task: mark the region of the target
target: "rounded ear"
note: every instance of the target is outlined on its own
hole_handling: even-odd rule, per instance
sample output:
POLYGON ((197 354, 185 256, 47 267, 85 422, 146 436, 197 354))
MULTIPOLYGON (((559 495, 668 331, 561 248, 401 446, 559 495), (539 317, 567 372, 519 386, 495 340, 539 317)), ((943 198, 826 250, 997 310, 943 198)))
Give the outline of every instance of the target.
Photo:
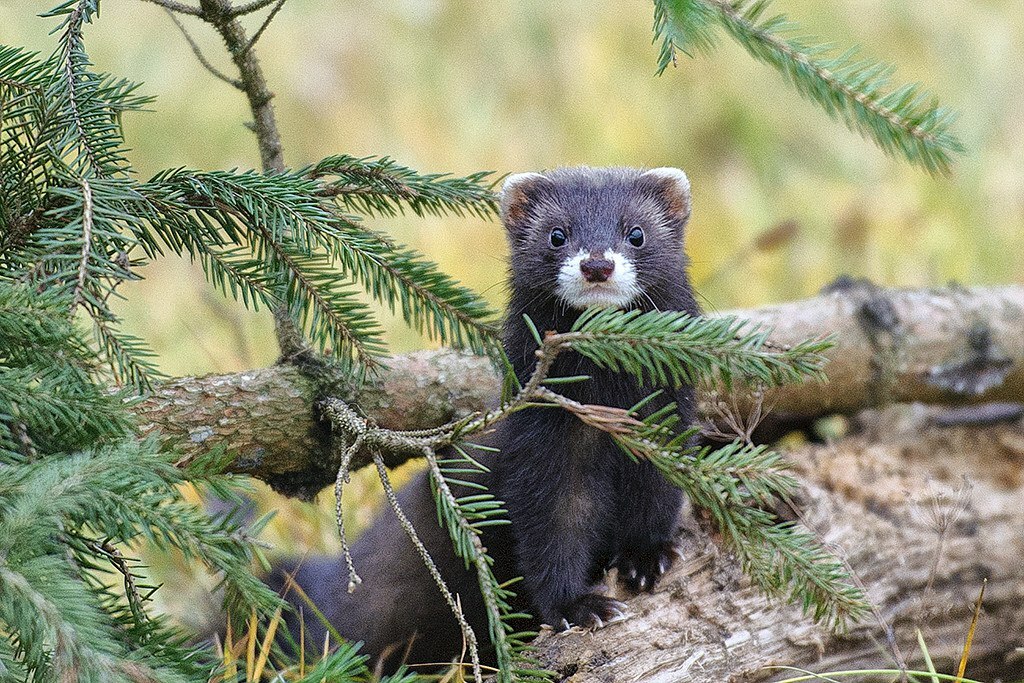
POLYGON ((538 184, 547 180, 546 176, 535 172, 528 172, 510 175, 504 181, 500 195, 500 216, 503 223, 509 228, 520 223, 525 216, 526 205, 529 199, 530 191, 535 188, 538 184))
POLYGON ((662 199, 670 212, 685 221, 689 217, 691 210, 691 201, 690 182, 685 172, 680 169, 671 167, 662 167, 649 170, 641 174, 640 178, 652 182, 657 191, 658 197, 662 199))

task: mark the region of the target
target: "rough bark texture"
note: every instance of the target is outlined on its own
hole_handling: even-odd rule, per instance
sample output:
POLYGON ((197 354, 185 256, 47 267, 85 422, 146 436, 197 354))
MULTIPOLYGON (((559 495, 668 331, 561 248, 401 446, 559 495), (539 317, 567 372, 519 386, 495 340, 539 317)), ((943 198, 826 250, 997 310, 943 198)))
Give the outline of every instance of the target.
POLYGON ((771 395, 778 413, 795 416, 811 416, 839 412, 848 413, 875 405, 897 402, 957 403, 967 401, 1019 401, 1024 395, 1024 292, 1024 287, 963 288, 958 286, 920 290, 885 290, 863 282, 838 282, 818 298, 732 313, 772 329, 775 343, 792 344, 811 336, 834 334, 838 343, 830 355, 827 384, 812 383, 781 388, 771 395))
MULTIPOLYGON (((499 386, 487 360, 463 352, 427 352, 391 357, 388 370, 378 382, 367 385, 354 397, 338 378, 329 378, 329 369, 311 370, 287 364, 235 374, 180 378, 163 384, 136 406, 145 433, 158 430, 181 443, 187 457, 224 444, 238 455, 232 469, 264 480, 283 493, 309 498, 334 479, 339 464, 325 423, 319 419, 317 402, 328 394, 355 401, 364 412, 383 425, 397 425, 406 429, 424 429, 492 406, 499 386)), ((395 455, 388 465, 399 465, 408 455, 395 455)))
MULTIPOLYGON (((923 668, 913 628, 919 623, 939 672, 954 674, 983 578, 989 582, 967 674, 982 679, 1020 680, 1024 669, 1024 613, 1024 431, 1021 422, 991 427, 934 427, 932 410, 898 405, 871 419, 866 432, 826 446, 814 445, 795 448, 788 455, 806 489, 801 505, 805 522, 846 559, 866 587, 883 620, 894 628, 900 649, 911 667, 923 668), (940 550, 938 527, 959 501, 965 509, 951 520, 940 550), (933 588, 925 588, 934 565, 933 588), (964 476, 971 484, 962 490, 964 476)), ((814 625, 795 608, 771 603, 746 584, 735 563, 690 522, 682 537, 685 559, 666 576, 654 593, 629 600, 630 617, 595 633, 543 634, 538 644, 542 660, 568 681, 647 682, 756 680, 794 675, 766 667, 787 666, 822 672, 846 669, 895 667, 884 629, 876 620, 858 624, 842 637, 814 625)))
MULTIPOLYGON (((890 291, 859 283, 839 283, 828 293, 813 299, 750 310, 726 312, 774 329, 773 343, 785 345, 810 337, 835 334, 838 342, 828 366, 828 384, 809 383, 777 389, 767 398, 779 420, 798 420, 834 412, 849 412, 892 401, 956 403, 985 400, 1021 401, 1024 389, 1024 287, 890 291), (959 391, 943 387, 962 385, 959 391)), ((236 374, 179 379, 162 385, 136 408, 147 431, 157 429, 178 439, 190 454, 224 443, 239 455, 235 469, 265 480, 286 493, 307 496, 332 481, 338 462, 317 416, 317 401, 327 395, 338 395, 357 404, 369 416, 390 429, 417 429, 434 426, 493 404, 499 384, 487 359, 444 350, 392 357, 389 370, 355 396, 345 386, 345 380, 323 369, 303 370, 288 364, 236 374)), ((732 398, 742 414, 752 399, 741 390, 729 397, 720 389, 704 394, 703 411, 713 415, 709 402, 732 398)), ((390 462, 397 465, 405 455, 397 455, 390 462)), ((354 467, 367 464, 357 457, 354 467)))

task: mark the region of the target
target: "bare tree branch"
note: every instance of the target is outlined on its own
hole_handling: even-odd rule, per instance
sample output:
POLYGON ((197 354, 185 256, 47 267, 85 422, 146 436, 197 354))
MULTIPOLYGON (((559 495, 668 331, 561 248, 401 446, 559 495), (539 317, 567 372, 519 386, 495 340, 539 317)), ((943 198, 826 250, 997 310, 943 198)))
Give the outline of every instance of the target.
POLYGON ((230 13, 232 17, 238 17, 258 11, 274 3, 277 0, 256 0, 256 1, 234 7, 230 13))
POLYGON ((198 17, 203 17, 202 11, 198 8, 172 0, 144 0, 160 6, 168 11, 198 17))
POLYGON ((262 24, 242 50, 244 52, 248 52, 253 49, 253 48, 274 19, 287 0, 278 0, 277 3, 265 19, 262 24))
POLYGON ((192 37, 185 26, 175 15, 173 11, 166 9, 167 13, 179 29, 185 38, 197 59, 204 68, 217 78, 240 90, 244 88, 241 81, 228 76, 213 66, 203 54, 200 47, 192 37))
POLYGON ((249 40, 243 27, 237 17, 241 13, 227 0, 200 0, 204 20, 210 23, 222 37, 241 76, 242 90, 246 93, 254 119, 262 166, 265 171, 283 171, 285 167, 279 131, 271 102, 273 96, 268 87, 259 61, 254 51, 246 49, 249 40))

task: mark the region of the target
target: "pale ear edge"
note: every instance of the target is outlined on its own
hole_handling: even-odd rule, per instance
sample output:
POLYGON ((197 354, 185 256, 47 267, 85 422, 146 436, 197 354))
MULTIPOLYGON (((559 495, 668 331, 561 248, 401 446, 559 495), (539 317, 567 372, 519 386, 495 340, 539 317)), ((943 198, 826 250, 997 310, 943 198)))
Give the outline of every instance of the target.
POLYGON ((500 208, 500 212, 503 218, 507 215, 515 193, 516 188, 525 186, 547 178, 543 174, 535 172, 523 172, 510 175, 504 179, 499 196, 500 208))
POLYGON ((684 171, 678 168, 672 167, 658 167, 644 172, 641 176, 651 176, 662 179, 673 181, 685 195, 689 196, 690 192, 690 182, 688 177, 684 171))
POLYGON ((685 172, 678 168, 672 167, 658 167, 641 173, 641 178, 652 178, 663 183, 671 183, 676 195, 674 204, 685 222, 689 219, 692 209, 692 199, 690 183, 689 179, 685 172))

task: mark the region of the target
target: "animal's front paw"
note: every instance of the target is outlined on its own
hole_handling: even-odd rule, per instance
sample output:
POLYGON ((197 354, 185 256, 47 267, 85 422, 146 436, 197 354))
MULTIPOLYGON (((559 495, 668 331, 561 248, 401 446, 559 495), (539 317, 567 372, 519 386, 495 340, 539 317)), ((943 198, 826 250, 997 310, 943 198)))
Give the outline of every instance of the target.
POLYGON ((624 618, 627 608, 624 603, 606 596, 593 593, 588 593, 578 598, 561 611, 563 615, 560 623, 553 625, 556 630, 567 630, 572 626, 577 626, 587 629, 603 628, 607 624, 616 622, 624 618))
POLYGON ((618 579, 626 588, 633 592, 652 591, 656 582, 672 565, 678 554, 673 540, 655 542, 643 547, 636 547, 624 550, 612 565, 618 569, 618 579))

